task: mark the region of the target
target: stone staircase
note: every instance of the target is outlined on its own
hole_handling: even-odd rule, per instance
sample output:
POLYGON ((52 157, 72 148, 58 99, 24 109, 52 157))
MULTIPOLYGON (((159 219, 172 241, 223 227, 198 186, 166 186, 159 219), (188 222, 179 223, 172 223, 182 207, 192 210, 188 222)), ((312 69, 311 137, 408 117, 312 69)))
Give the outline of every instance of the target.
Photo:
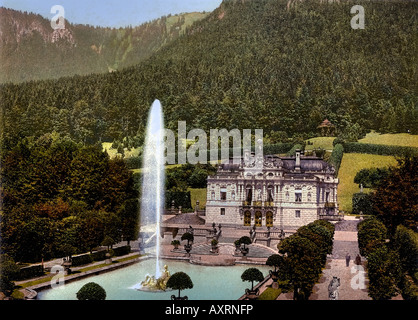
POLYGON ((243 236, 250 236, 249 231, 249 227, 245 228, 222 228, 222 233, 219 239, 219 243, 227 243, 234 244, 235 241, 243 236))

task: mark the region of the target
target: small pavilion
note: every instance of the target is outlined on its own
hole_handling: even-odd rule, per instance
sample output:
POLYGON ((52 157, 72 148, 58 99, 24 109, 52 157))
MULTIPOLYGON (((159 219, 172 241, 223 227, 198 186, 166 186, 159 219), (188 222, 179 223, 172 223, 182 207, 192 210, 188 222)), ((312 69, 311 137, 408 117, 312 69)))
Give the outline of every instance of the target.
POLYGON ((320 131, 320 135, 322 136, 329 137, 335 136, 335 126, 327 119, 326 119, 317 127, 320 131))

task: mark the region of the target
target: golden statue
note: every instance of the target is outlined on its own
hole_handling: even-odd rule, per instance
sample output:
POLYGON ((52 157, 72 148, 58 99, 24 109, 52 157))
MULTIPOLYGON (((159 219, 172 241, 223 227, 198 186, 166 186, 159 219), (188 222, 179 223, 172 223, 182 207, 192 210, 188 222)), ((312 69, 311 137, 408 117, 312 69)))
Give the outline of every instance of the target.
POLYGON ((168 270, 168 266, 164 264, 164 270, 161 276, 157 279, 153 276, 147 275, 144 281, 141 282, 141 287, 146 290, 153 291, 165 291, 168 280, 170 277, 170 273, 168 270))

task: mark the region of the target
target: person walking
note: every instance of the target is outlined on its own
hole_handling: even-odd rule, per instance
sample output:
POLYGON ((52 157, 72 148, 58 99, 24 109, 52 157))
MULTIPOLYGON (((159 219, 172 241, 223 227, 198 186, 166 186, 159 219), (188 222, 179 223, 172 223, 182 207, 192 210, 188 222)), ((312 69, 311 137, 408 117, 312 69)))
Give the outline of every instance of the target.
POLYGON ((361 258, 359 254, 358 253, 355 259, 355 264, 357 265, 361 265, 361 258))
POLYGON ((350 262, 351 257, 350 256, 348 252, 346 255, 346 267, 348 267, 350 262))

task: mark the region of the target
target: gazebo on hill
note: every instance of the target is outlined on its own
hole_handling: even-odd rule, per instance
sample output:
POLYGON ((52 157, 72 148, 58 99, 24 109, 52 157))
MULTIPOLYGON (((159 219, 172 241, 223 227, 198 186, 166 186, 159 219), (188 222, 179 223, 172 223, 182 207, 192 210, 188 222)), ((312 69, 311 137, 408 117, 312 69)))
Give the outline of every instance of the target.
POLYGON ((335 136, 335 126, 327 119, 326 119, 317 127, 320 131, 320 135, 322 136, 329 137, 335 136))

